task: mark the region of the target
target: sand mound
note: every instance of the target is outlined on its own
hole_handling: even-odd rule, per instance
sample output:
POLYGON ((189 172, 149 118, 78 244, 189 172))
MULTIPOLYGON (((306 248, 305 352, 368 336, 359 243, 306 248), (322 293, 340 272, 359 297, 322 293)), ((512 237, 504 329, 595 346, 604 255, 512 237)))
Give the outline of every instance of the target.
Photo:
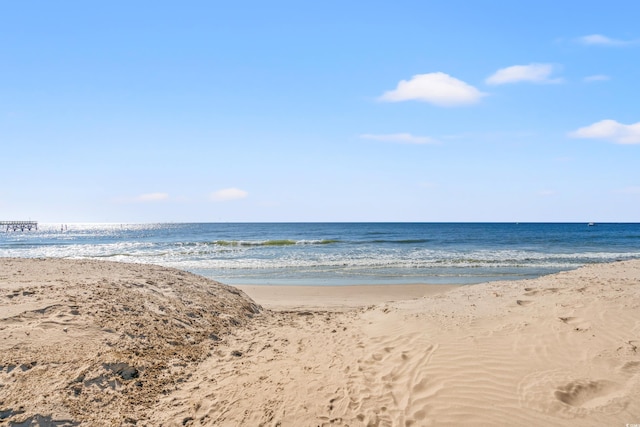
POLYGON ((238 290, 186 272, 154 266, 110 263, 84 260, 45 260, 1 259, 0 264, 0 422, 12 425, 76 425, 81 422, 104 425, 134 424, 145 417, 161 395, 169 393, 181 382, 186 380, 223 337, 235 329, 245 326, 248 320, 260 311, 260 307, 238 290))

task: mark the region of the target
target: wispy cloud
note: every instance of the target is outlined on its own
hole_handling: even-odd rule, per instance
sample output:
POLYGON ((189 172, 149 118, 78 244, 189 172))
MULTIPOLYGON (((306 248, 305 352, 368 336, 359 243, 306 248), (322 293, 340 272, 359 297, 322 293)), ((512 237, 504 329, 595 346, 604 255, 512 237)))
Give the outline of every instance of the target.
POLYGON ((551 64, 532 63, 527 65, 515 65, 500 69, 486 79, 485 82, 490 85, 497 85, 522 82, 549 84, 547 83, 560 83, 564 80, 560 78, 552 78, 551 75, 557 67, 551 64))
POLYGON ((384 93, 378 100, 389 102, 397 102, 415 100, 430 103, 434 105, 447 107, 473 104, 478 102, 482 97, 486 95, 474 87, 445 73, 439 72, 415 75, 409 80, 401 80, 395 89, 384 93))
POLYGON ((242 199, 248 197, 248 192, 237 188, 228 188, 226 189, 222 189, 214 192, 210 194, 210 198, 212 201, 221 202, 242 199))
POLYGON ((597 139, 604 140, 619 144, 640 144, 640 122, 634 124, 626 125, 613 120, 603 120, 579 129, 568 134, 569 137, 576 138, 597 139))
POLYGON ((584 82, 592 82, 603 81, 607 81, 611 80, 611 77, 606 75, 590 75, 592 76, 588 76, 583 79, 584 82))
POLYGON ((597 46, 609 46, 613 47, 618 46, 624 46, 628 45, 637 44, 640 40, 624 40, 611 38, 600 34, 593 34, 591 35, 583 36, 576 39, 579 43, 586 45, 597 46))
POLYGON ((424 136, 416 136, 409 133, 398 133, 394 134, 365 134, 359 135, 360 138, 365 139, 386 142, 405 144, 431 144, 438 143, 438 141, 432 138, 424 136))

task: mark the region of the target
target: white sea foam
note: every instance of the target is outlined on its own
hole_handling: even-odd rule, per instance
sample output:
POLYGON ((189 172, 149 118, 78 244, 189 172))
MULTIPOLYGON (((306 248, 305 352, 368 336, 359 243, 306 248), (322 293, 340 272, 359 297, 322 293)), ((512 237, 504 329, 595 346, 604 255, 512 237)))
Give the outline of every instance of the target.
POLYGON ((587 263, 603 262, 640 257, 640 225, 605 228, 581 227, 577 225, 530 225, 523 228, 512 224, 212 224, 160 224, 138 225, 100 224, 74 224, 67 228, 53 225, 40 227, 37 233, 0 233, 0 257, 37 257, 93 258, 127 262, 150 263, 176 267, 231 281, 253 279, 258 281, 265 277, 318 279, 327 280, 360 277, 370 282, 372 278, 393 281, 403 277, 427 282, 434 278, 495 278, 530 276, 574 268, 587 263))

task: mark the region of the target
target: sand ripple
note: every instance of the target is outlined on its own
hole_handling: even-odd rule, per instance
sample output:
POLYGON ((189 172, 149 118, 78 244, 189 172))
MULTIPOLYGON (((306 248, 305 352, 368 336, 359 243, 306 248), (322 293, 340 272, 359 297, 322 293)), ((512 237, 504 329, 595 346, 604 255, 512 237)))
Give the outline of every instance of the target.
POLYGON ((640 421, 640 262, 634 261, 588 267, 524 282, 507 282, 461 287, 445 294, 367 307, 346 306, 343 311, 314 309, 287 309, 283 300, 280 311, 263 311, 239 291, 180 271, 154 267, 85 262, 8 261, 0 263, 1 306, 0 325, 0 423, 14 422, 104 425, 229 426, 385 426, 514 425, 576 426, 623 425, 640 421), (36 280, 25 269, 31 268, 50 269, 36 280))

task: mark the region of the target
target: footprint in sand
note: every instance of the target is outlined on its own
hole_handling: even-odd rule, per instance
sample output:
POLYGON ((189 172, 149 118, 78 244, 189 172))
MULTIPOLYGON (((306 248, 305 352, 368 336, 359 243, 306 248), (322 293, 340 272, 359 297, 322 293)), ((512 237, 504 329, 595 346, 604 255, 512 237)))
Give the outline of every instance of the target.
POLYGON ((575 331, 579 332, 583 332, 589 330, 592 324, 588 321, 579 317, 559 317, 559 320, 568 325, 573 326, 575 331))
POLYGON ((525 293, 524 294, 524 295, 529 297, 538 295, 539 294, 557 293, 558 292, 558 288, 545 288, 541 289, 529 288, 524 288, 525 293))
POLYGON ((611 380, 582 378, 568 378, 564 372, 555 371, 541 371, 533 373, 525 377, 518 386, 518 390, 521 401, 526 407, 565 418, 572 418, 585 416, 593 412, 612 414, 622 411, 628 405, 627 387, 611 380))
POLYGON ((526 300, 517 300, 516 303, 521 306, 526 306, 532 303, 532 301, 526 300))
POLYGON ((619 388, 617 384, 613 382, 605 380, 576 380, 558 388, 554 393, 556 399, 565 404, 575 407, 583 408, 596 407, 600 404, 605 403, 609 400, 608 396, 619 388))
POLYGON ((619 369, 622 373, 634 375, 640 373, 640 361, 628 361, 623 364, 619 369))

